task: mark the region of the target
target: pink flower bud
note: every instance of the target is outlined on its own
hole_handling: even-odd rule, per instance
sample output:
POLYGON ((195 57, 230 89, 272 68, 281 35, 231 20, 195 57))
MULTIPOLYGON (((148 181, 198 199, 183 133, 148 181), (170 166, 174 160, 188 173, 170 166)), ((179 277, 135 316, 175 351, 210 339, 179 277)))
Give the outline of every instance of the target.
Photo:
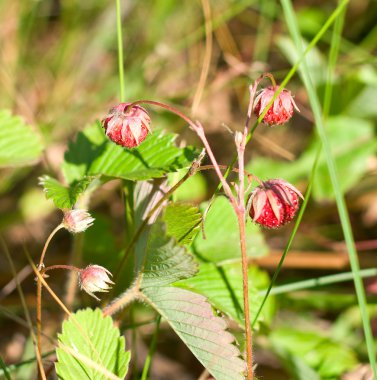
POLYGON ((251 195, 251 200, 250 217, 257 223, 268 228, 278 228, 290 222, 294 217, 299 207, 299 197, 303 198, 302 194, 292 185, 281 179, 272 179, 264 182, 253 191, 251 195))
POLYGON ((108 292, 111 287, 110 285, 115 284, 110 279, 109 275, 112 276, 110 272, 105 268, 101 266, 95 265, 90 265, 85 268, 79 271, 79 282, 80 288, 99 301, 99 298, 92 293, 99 292, 108 292))
POLYGON ((79 233, 84 231, 88 228, 93 225, 94 218, 92 218, 90 214, 85 210, 81 209, 76 209, 74 210, 69 210, 64 213, 63 222, 64 228, 66 228, 69 232, 74 233, 79 233))
MULTIPOLYGON (((280 125, 285 123, 292 117, 294 109, 299 110, 289 90, 283 89, 276 98, 263 118, 263 122, 268 125, 280 125)), ((279 88, 279 86, 271 86, 258 92, 253 105, 254 112, 258 118, 272 99, 275 93, 279 88)))
POLYGON ((106 135, 115 143, 124 147, 131 148, 138 146, 147 136, 150 131, 150 118, 146 110, 142 107, 138 105, 135 105, 127 109, 127 107, 132 103, 121 103, 109 110, 109 114, 102 120, 102 124, 106 132, 106 135))

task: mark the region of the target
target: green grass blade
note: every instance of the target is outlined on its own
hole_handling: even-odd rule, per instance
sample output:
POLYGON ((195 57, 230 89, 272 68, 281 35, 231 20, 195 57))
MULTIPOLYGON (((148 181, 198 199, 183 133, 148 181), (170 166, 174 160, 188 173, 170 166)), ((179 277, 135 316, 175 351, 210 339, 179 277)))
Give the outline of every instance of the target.
POLYGON ((123 102, 125 101, 125 95, 124 91, 125 87, 124 84, 124 66, 123 49, 122 26, 122 17, 120 4, 120 0, 116 0, 116 9, 117 31, 118 53, 118 63, 119 75, 120 97, 120 101, 123 102))
POLYGON ((4 376, 6 380, 11 380, 10 374, 6 365, 1 356, 0 357, 0 366, 3 372, 3 376, 4 376))
POLYGON ((341 35, 343 27, 346 8, 343 8, 338 18, 336 19, 332 36, 330 49, 326 83, 324 99, 323 108, 323 112, 324 118, 328 117, 330 109, 332 97, 333 87, 334 74, 339 51, 340 47, 341 39, 341 35))
MULTIPOLYGON (((282 266, 296 234, 311 195, 311 193, 322 149, 319 146, 313 165, 307 189, 305 195, 304 201, 301 207, 295 224, 281 258, 271 280, 270 284, 266 292, 263 300, 257 312, 252 324, 254 326, 275 283, 282 266)), ((330 108, 332 95, 332 80, 337 59, 341 40, 341 33, 344 20, 345 6, 342 6, 341 13, 335 11, 338 16, 335 21, 330 52, 326 88, 325 87, 324 108, 323 114, 327 116, 330 108)), ((317 40, 317 35, 316 37, 312 40, 317 40)))
POLYGON ((156 347, 157 340, 158 336, 161 318, 160 314, 157 318, 155 330, 152 339, 148 353, 147 358, 146 358, 142 374, 141 380, 147 380, 148 376, 149 369, 151 365, 152 360, 156 347))
MULTIPOLYGON (((282 294, 294 291, 302 290, 311 288, 321 286, 329 285, 348 281, 353 280, 353 272, 344 272, 332 275, 324 276, 296 282, 282 285, 272 288, 270 295, 282 294)), ((360 276, 363 278, 373 277, 377 275, 377 268, 370 268, 368 269, 360 270, 360 276)), ((263 290, 259 292, 262 294, 267 292, 267 290, 263 290)))
MULTIPOLYGON (((336 201, 349 256, 354 279, 355 288, 360 310, 370 363, 372 368, 374 380, 377 380, 377 376, 375 360, 375 349, 367 309, 365 293, 362 281, 360 274, 359 263, 350 222, 344 198, 340 188, 336 169, 332 155, 330 146, 324 126, 320 104, 309 74, 307 67, 304 60, 301 70, 304 83, 307 90, 315 120, 318 133, 322 142, 323 147, 331 181, 335 195, 336 201)), ((296 19, 292 5, 289 0, 281 0, 288 28, 298 50, 302 51, 302 42, 296 19)), ((337 8, 338 10, 342 4, 348 3, 344 0, 337 8)))

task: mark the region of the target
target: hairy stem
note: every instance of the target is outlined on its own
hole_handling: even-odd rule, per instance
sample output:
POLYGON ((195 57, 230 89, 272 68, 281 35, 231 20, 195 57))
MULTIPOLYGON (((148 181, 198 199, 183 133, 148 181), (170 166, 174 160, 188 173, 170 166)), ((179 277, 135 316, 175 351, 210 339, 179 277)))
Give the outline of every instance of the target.
POLYGON ((139 291, 138 281, 136 283, 118 298, 112 303, 103 309, 103 314, 106 316, 115 314, 117 312, 125 307, 133 301, 139 298, 140 298, 141 293, 139 291))
POLYGON ((58 269, 62 269, 79 272, 81 271, 81 269, 71 265, 58 264, 60 265, 55 265, 49 266, 44 269, 43 273, 46 273, 48 271, 58 269))
POLYGON ((65 227, 64 226, 63 224, 59 224, 51 233, 47 239, 46 241, 40 257, 38 268, 39 269, 41 269, 43 267, 43 263, 48 246, 51 240, 58 230, 59 230, 65 227))
MULTIPOLYGON (((39 277, 37 277, 37 297, 36 314, 37 336, 37 347, 40 354, 42 351, 41 337, 42 327, 42 284, 39 277)), ((47 239, 44 245, 40 258, 38 266, 38 270, 44 273, 43 269, 44 265, 44 260, 46 253, 48 247, 51 240, 58 230, 64 228, 64 224, 59 224, 51 233, 47 239)))
POLYGON ((245 325, 246 345, 247 376, 248 380, 253 380, 253 360, 252 353, 253 355, 252 344, 252 332, 250 322, 249 299, 248 276, 248 262, 246 249, 245 228, 245 210, 243 207, 243 210, 237 214, 239 227, 240 241, 241 248, 242 266, 243 293, 245 325))

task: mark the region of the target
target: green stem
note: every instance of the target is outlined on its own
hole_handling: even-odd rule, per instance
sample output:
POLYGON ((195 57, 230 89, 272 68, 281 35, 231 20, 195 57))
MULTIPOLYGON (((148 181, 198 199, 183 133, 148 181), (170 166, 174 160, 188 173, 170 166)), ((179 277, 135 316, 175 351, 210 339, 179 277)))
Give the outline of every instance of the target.
POLYGON ((152 359, 156 348, 157 341, 159 330, 161 320, 161 316, 160 315, 157 317, 155 330, 154 332, 146 360, 144 366, 141 378, 141 380, 147 380, 148 374, 149 369, 151 366, 152 359))
MULTIPOLYGON (((319 286, 329 285, 331 284, 344 282, 353 280, 353 272, 345 272, 331 275, 300 281, 288 284, 277 286, 272 289, 269 294, 272 295, 281 294, 289 292, 307 289, 319 286)), ((360 270, 360 276, 363 278, 373 277, 377 275, 377 268, 370 268, 368 269, 360 270)), ((268 291, 262 290, 259 294, 264 294, 268 291)))
POLYGON ((124 88, 125 90, 124 79, 124 66, 123 49, 122 26, 122 17, 121 13, 120 0, 116 0, 116 10, 117 30, 117 34, 118 56, 118 63, 119 75, 120 97, 120 101, 123 102, 125 101, 125 95, 124 88))

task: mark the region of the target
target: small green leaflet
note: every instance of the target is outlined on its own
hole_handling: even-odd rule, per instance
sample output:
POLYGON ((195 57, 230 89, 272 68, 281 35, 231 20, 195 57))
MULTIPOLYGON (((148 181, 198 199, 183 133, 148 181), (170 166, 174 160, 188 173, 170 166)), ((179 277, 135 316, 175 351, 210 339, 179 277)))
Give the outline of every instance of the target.
POLYGON ((44 148, 40 136, 18 116, 12 116, 10 110, 0 110, 0 167, 27 166, 34 164, 38 161, 44 148))
POLYGON ((46 175, 40 178, 40 183, 43 187, 47 199, 52 199, 56 207, 62 209, 68 209, 72 208, 75 204, 79 196, 86 190, 90 183, 90 179, 86 178, 80 181, 73 183, 70 187, 66 187, 59 182, 55 179, 46 175))
POLYGON ((195 237, 199 231, 202 220, 202 215, 197 207, 186 203, 177 202, 175 203, 169 203, 165 211, 163 218, 166 224, 167 228, 167 234, 176 238, 177 242, 184 245, 190 245, 195 237))
POLYGON ((100 309, 93 310, 88 308, 84 310, 80 310, 70 316, 70 318, 63 323, 62 333, 58 336, 59 344, 56 350, 57 356, 56 371, 60 380, 93 380, 124 379, 127 373, 130 359, 130 352, 125 352, 125 338, 121 336, 118 328, 114 327, 111 317, 104 317, 100 309))

